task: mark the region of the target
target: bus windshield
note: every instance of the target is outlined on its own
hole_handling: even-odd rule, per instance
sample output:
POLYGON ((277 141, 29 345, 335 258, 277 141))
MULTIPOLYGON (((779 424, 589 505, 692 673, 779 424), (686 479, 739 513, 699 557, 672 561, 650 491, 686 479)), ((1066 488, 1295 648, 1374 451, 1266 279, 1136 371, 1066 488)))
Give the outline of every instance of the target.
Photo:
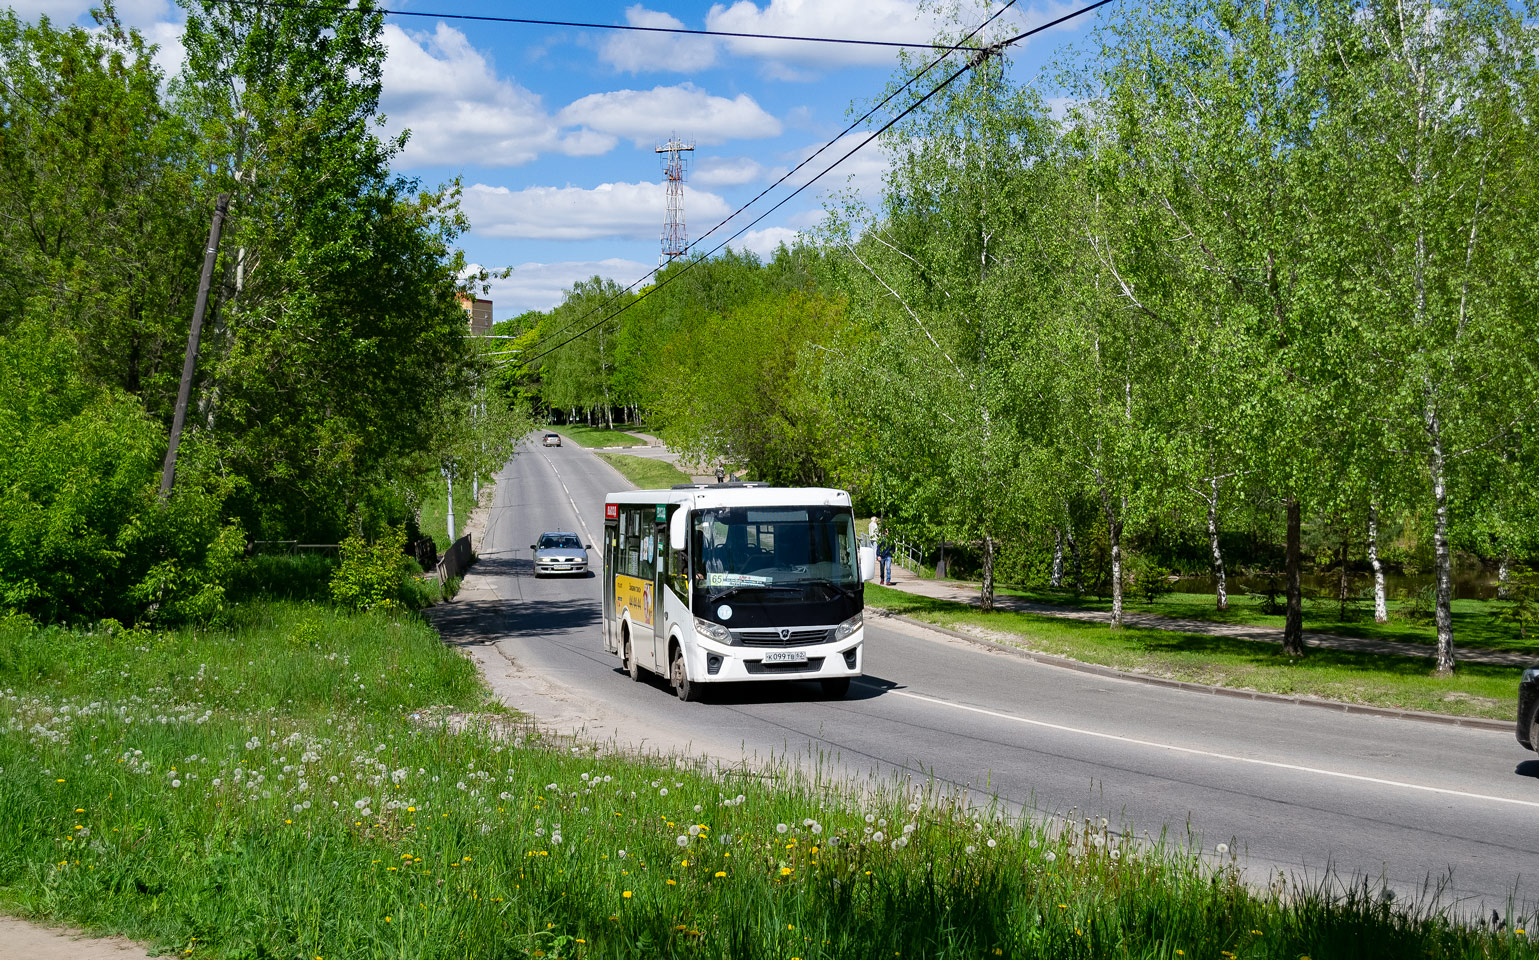
POLYGON ((754 592, 754 599, 768 601, 810 599, 807 592, 822 587, 822 593, 848 593, 860 585, 853 517, 849 507, 812 506, 808 507, 746 507, 703 510, 695 516, 692 530, 691 571, 694 584, 712 598, 731 592, 754 592))

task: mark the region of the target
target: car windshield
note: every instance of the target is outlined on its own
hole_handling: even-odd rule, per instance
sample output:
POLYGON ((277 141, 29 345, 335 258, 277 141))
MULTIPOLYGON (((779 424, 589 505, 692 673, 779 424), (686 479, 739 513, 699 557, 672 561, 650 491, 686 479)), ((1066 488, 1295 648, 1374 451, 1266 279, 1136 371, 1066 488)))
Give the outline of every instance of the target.
POLYGON ((579 539, 574 535, 546 535, 541 538, 539 549, 551 549, 578 550, 582 549, 579 539))
POLYGON ((849 507, 744 507, 700 511, 693 524, 692 575, 712 595, 744 590, 780 594, 785 586, 823 584, 841 591, 859 586, 859 576, 853 518, 849 507))

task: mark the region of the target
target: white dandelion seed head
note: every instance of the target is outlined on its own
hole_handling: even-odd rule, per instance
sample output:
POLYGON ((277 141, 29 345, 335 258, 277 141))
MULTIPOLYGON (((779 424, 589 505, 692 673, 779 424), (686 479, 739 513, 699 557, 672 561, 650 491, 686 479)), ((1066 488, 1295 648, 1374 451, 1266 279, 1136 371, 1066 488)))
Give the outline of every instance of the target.
POLYGON ((973 845, 967 845, 964 850, 965 854, 969 856, 975 855, 977 851, 977 847, 973 845))
POLYGON ((880 843, 884 842, 885 839, 884 832, 878 831, 873 834, 872 838, 873 842, 880 843))
POLYGON ((689 844, 690 840, 689 836, 685 835, 680 835, 676 837, 676 844, 681 848, 685 847, 689 844))
POLYGON ((821 824, 814 821, 809 828, 814 835, 822 834, 823 828, 821 824))
POLYGON ((1229 846, 1225 843, 1219 843, 1216 847, 1216 852, 1220 855, 1226 855, 1229 851, 1229 846))
POLYGON ((666 797, 669 792, 667 787, 662 787, 659 791, 659 795, 666 797))
POLYGON ((1044 854, 1044 862, 1051 863, 1055 862, 1057 858, 1055 852, 1049 851, 1044 854))
POLYGON ((625 859, 627 856, 627 851, 623 849, 619 849, 617 853, 617 859, 625 859))
POLYGON ((986 845, 990 848, 995 848, 997 845, 997 841, 992 837, 987 840, 986 845))
POLYGON ((784 823, 778 823, 776 827, 776 833, 784 835, 788 830, 788 825, 784 823))
POLYGON ((696 814, 702 812, 702 805, 697 804, 693 806, 693 810, 696 814))

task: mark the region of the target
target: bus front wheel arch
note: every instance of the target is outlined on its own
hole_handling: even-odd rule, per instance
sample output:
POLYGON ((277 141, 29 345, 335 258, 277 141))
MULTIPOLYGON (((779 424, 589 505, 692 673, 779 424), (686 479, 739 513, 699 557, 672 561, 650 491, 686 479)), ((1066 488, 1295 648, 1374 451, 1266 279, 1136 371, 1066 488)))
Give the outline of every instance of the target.
POLYGON ((640 666, 635 654, 628 624, 624 624, 621 629, 622 656, 626 672, 632 680, 638 682, 642 679, 640 666))
POLYGON ((676 640, 670 643, 670 680, 676 694, 681 701, 696 702, 702 698, 702 687, 689 678, 682 648, 676 640))

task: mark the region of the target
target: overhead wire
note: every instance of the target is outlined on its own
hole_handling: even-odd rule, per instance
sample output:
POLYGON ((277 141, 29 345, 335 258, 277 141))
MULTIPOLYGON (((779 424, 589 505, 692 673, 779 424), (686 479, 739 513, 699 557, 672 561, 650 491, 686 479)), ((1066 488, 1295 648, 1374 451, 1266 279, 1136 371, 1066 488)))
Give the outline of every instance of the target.
MULTIPOLYGON (((959 49, 980 50, 984 48, 964 46, 1014 5, 1016 0, 1009 1, 962 38, 960 45, 936 45, 935 49, 946 51, 935 58, 815 151, 697 238, 686 245, 683 254, 687 254, 708 238, 835 145, 905 91, 926 76, 951 53, 959 49)), ((560 337, 595 314, 602 311, 625 294, 657 274, 665 265, 660 264, 552 333, 549 338, 560 337)), ((728 240, 734 239, 764 218, 762 214, 728 240)), ((820 173, 786 198, 787 201, 820 177, 820 173)), ((673 274, 658 285, 663 286, 670 282, 673 274)), ((827 169, 831 169, 846 158, 842 157, 827 169)), ((719 244, 710 254, 720 250, 724 244, 719 244)), ((784 199, 767 213, 784 204, 784 199)), ((685 266, 679 273, 687 271, 691 267, 685 266)))
MULTIPOLYGON (((309 2, 302 0, 222 0, 236 6, 271 7, 285 9, 309 9, 342 12, 376 13, 391 16, 477 22, 668 34, 739 39, 784 41, 895 48, 932 48, 933 42, 911 42, 796 35, 786 35, 741 31, 731 31, 558 20, 550 19, 493 15, 420 11, 309 2)), ((949 49, 968 49, 957 45, 949 49)))
MULTIPOLYGON (((977 53, 923 96, 912 103, 824 169, 710 250, 703 259, 709 258, 796 196, 944 89, 961 76, 1016 43, 1116 1, 1112 0, 1097 0, 1091 4, 982 48, 975 48, 977 53)), ((594 329, 624 312, 691 269, 702 260, 692 259, 685 262, 681 269, 670 274, 616 311, 607 315, 560 342, 529 357, 524 363, 533 363, 574 341, 594 329)), ((969 34, 969 39, 1012 5, 1016 0, 1012 1, 969 34)), ((715 227, 712 232, 741 213, 744 208, 740 208, 715 227)), ((654 270, 624 290, 628 290, 658 271, 654 270)), ((845 135, 841 134, 823 148, 825 150, 845 135)), ((945 58, 944 56, 932 62, 925 72, 945 58)), ((570 323, 557 336, 572 328, 570 323)), ((616 294, 605 303, 611 302, 620 295, 616 294)), ((589 311, 584 317, 591 316, 594 311, 589 311)))

